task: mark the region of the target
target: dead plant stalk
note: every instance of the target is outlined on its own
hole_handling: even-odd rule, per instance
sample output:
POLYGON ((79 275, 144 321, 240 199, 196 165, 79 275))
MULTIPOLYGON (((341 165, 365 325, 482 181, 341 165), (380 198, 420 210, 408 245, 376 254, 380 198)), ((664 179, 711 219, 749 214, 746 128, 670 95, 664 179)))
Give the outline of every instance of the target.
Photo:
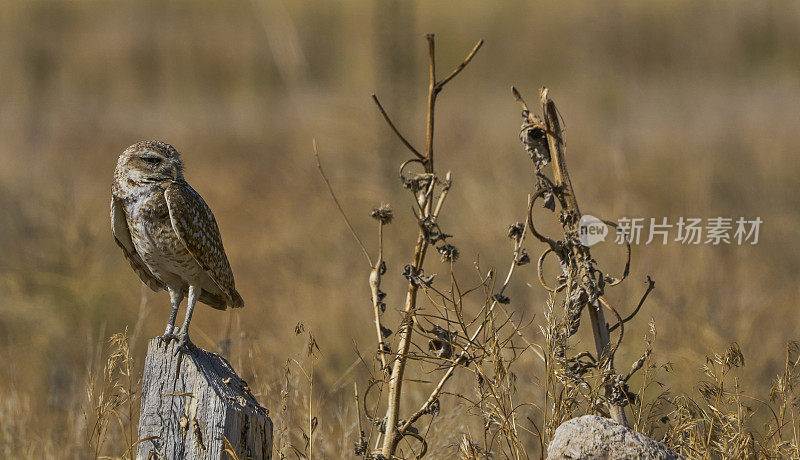
MULTIPOLYGON (((399 333, 400 338, 389 382, 388 405, 385 418, 386 430, 381 452, 384 457, 390 459, 394 454, 398 444, 404 433, 398 429, 399 411, 402 392, 403 377, 405 370, 413 331, 414 315, 417 303, 418 283, 409 282, 403 312, 404 318, 399 333)), ((428 43, 429 57, 429 86, 427 104, 426 127, 426 150, 422 159, 415 149, 410 149, 423 164, 427 173, 434 174, 434 152, 433 148, 434 136, 435 105, 437 97, 447 83, 460 73, 469 63, 483 44, 483 40, 479 41, 461 64, 442 80, 436 79, 435 52, 435 40, 433 34, 428 34, 426 38, 428 43)), ((432 190, 435 180, 431 180, 430 193, 424 193, 424 201, 419 205, 422 209, 422 218, 430 218, 434 223, 446 196, 446 191, 440 195, 434 211, 432 190)), ((415 274, 422 268, 428 247, 425 228, 421 224, 414 252, 412 269, 415 274)), ((409 143, 394 129, 406 146, 410 147, 409 143)), ((389 118, 381 106, 381 111, 388 122, 389 118)), ((379 107, 378 99, 374 98, 379 107)))

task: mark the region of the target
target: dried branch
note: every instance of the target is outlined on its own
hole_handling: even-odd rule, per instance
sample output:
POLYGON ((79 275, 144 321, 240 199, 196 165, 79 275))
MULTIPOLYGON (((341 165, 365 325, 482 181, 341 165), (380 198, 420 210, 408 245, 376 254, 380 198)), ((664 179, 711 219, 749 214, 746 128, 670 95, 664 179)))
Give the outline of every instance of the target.
MULTIPOLYGON (((626 414, 623 407, 613 395, 620 393, 613 383, 615 374, 613 360, 622 337, 621 333, 613 347, 610 343, 610 332, 603 313, 604 306, 621 320, 614 308, 602 297, 606 284, 613 285, 618 284, 629 274, 630 258, 630 246, 626 246, 628 257, 621 279, 604 277, 596 267, 589 248, 579 242, 581 213, 567 168, 563 133, 555 103, 549 98, 547 88, 540 89, 540 97, 543 119, 539 119, 531 112, 519 92, 512 87, 513 97, 522 104, 524 121, 520 137, 536 166, 537 185, 538 189, 533 198, 545 197, 545 207, 554 211, 555 203, 551 197, 557 198, 562 208, 559 219, 562 225, 564 241, 556 241, 540 234, 533 225, 532 202, 529 208, 528 220, 532 231, 540 241, 545 242, 558 257, 564 273, 566 294, 567 325, 568 335, 563 340, 577 332, 581 313, 585 309, 589 311, 597 355, 603 364, 603 373, 610 375, 605 388, 609 411, 614 419, 627 426, 626 414), (540 171, 547 162, 552 163, 553 177, 552 182, 540 171)), ((544 281, 542 270, 543 259, 550 253, 546 250, 538 260, 539 282, 550 292, 558 292, 562 287, 550 288, 544 281)))
POLYGON ((440 91, 442 87, 446 84, 462 71, 469 63, 471 61, 482 46, 485 40, 481 39, 476 44, 462 63, 457 66, 449 75, 439 82, 437 84, 438 90, 440 91))
POLYGON ((320 157, 318 153, 316 140, 314 138, 313 143, 313 148, 317 166, 320 173, 328 188, 329 192, 348 228, 352 235, 358 243, 367 260, 367 261, 371 268, 373 266, 371 258, 364 244, 355 231, 341 205, 337 198, 321 164, 320 157))
POLYGON ((483 44, 483 40, 479 40, 468 55, 461 64, 454 69, 450 74, 441 81, 437 81, 436 76, 435 47, 435 38, 434 34, 429 34, 425 36, 428 42, 429 54, 429 86, 428 97, 426 141, 426 167, 428 172, 433 172, 434 168, 434 159, 433 142, 435 106, 437 96, 441 92, 445 85, 461 72, 469 63, 474 57, 483 44))
POLYGON ((396 135, 401 141, 415 156, 421 160, 425 160, 425 156, 420 153, 417 149, 413 147, 410 143, 399 131, 394 124, 389 116, 384 109, 377 96, 373 93, 372 98, 374 102, 377 106, 380 112, 384 119, 396 135))
POLYGON ((533 206, 536 200, 541 197, 546 193, 551 192, 546 189, 540 189, 535 193, 530 201, 528 208, 528 217, 527 222, 530 227, 532 233, 536 238, 545 243, 549 245, 554 252, 558 253, 559 249, 557 242, 543 235, 537 231, 533 223, 533 219, 532 214, 533 206))
MULTIPOLYGON (((608 285, 611 286, 615 286, 621 283, 626 279, 630 272, 631 254, 631 246, 629 238, 625 237, 623 240, 625 244, 626 248, 626 263, 624 268, 623 273, 619 278, 607 277, 608 285)), ((619 231, 621 227, 615 222, 607 220, 601 220, 607 225, 612 226, 619 231)))
MULTIPOLYGON (((462 351, 459 355, 449 366, 437 385, 423 404, 407 421, 400 429, 401 433, 408 429, 411 425, 423 415, 428 413, 430 407, 438 398, 445 384, 450 378, 458 366, 462 365, 468 360, 471 347, 475 344, 478 337, 488 323, 484 320, 470 337, 468 342, 463 346, 462 351)), ((487 312, 486 316, 490 316, 498 304, 498 300, 503 294, 508 285, 515 270, 518 265, 517 262, 528 227, 526 222, 520 235, 515 241, 513 260, 503 283, 495 296, 493 301, 487 312)))
POLYGON ((609 328, 610 333, 618 327, 634 318, 638 313, 650 293, 655 287, 655 283, 648 274, 647 279, 648 287, 643 295, 634 311, 629 315, 618 323, 614 325, 609 328))
MULTIPOLYGON (((398 430, 399 412, 404 374, 411 346, 415 312, 417 307, 417 296, 420 285, 427 284, 422 279, 422 269, 428 248, 432 242, 429 228, 434 228, 451 184, 451 178, 449 172, 444 180, 438 200, 434 200, 434 189, 438 181, 435 175, 433 149, 435 107, 436 97, 445 85, 463 70, 480 48, 482 41, 477 44, 461 65, 442 81, 436 81, 435 43, 433 34, 426 35, 429 51, 429 86, 426 119, 426 147, 425 154, 421 155, 399 133, 383 110, 376 97, 373 98, 387 121, 396 133, 423 164, 429 176, 419 178, 412 190, 422 215, 417 216, 420 228, 414 251, 413 261, 408 268, 409 283, 403 310, 403 321, 398 329, 399 342, 388 384, 389 388, 387 410, 385 420, 385 434, 380 454, 387 459, 393 458, 398 443, 407 433, 409 424, 404 424, 405 428, 398 430)), ((440 230, 439 237, 444 238, 440 230)))

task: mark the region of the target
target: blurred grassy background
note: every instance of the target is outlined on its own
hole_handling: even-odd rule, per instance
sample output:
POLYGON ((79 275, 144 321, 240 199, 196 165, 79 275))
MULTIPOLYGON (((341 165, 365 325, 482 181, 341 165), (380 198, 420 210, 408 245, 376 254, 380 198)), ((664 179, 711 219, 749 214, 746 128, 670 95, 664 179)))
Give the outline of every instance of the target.
MULTIPOLYGON (((96 365, 98 346, 113 332, 130 327, 135 356, 143 363, 145 338, 160 334, 168 313, 168 295, 145 291, 111 239, 108 220, 109 189, 117 156, 138 139, 162 139, 176 146, 183 154, 188 179, 214 209, 246 308, 233 314, 200 309, 193 322, 194 342, 209 349, 233 330, 232 362, 275 414, 283 362, 303 345, 292 330, 299 320, 313 331, 322 353, 316 369, 326 409, 321 429, 347 450, 353 440, 335 424, 353 423, 350 383, 361 371, 349 372, 357 348, 369 357, 374 349, 366 267, 314 168, 311 141, 315 137, 334 187, 358 231, 374 245, 374 226, 366 213, 380 201, 394 204, 398 218, 388 230, 388 305, 392 316, 402 301, 400 268, 408 261, 416 231, 395 171, 406 155, 368 98, 374 91, 413 143, 422 144, 427 64, 423 34, 437 33, 440 69, 456 65, 479 37, 487 41, 472 65, 445 90, 438 105, 436 150, 439 169, 453 171, 455 182, 442 219, 445 230, 454 234, 467 270, 479 254, 482 266, 506 266, 510 248, 504 229, 522 217, 532 183, 530 163, 518 140, 519 110, 508 89, 513 83, 532 101, 539 86, 548 85, 566 121, 571 174, 584 212, 606 217, 761 217, 764 221, 758 246, 684 247, 676 243, 635 247, 631 282, 610 296, 627 312, 643 290, 645 273, 658 282, 646 312, 625 330, 633 337, 642 336, 651 315, 659 328, 656 358, 676 364, 669 387, 690 391, 705 354, 736 340, 749 359, 741 377, 764 394, 782 362, 784 342, 799 335, 797 231, 800 226, 798 101, 800 97, 800 4, 787 2, 461 2, 456 6, 444 2, 180 1, 96 1, 10 0, 0 3, 0 353, 0 441, 8 452, 69 454, 81 440, 80 409, 88 369, 96 365)), ((546 295, 535 283, 535 266, 521 270, 511 291, 512 307, 530 317, 540 312, 546 295)), ((619 355, 623 364, 639 353, 634 339, 619 355)), ((536 380, 520 369, 520 383, 536 380)), ((619 255, 602 253, 605 258, 621 264, 619 255)), ((445 270, 432 259, 429 271, 445 270)))

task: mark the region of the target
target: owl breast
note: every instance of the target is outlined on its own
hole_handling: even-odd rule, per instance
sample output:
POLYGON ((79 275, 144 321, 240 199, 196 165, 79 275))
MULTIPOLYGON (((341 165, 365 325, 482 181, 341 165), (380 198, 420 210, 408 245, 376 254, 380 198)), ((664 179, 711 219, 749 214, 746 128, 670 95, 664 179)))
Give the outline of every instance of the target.
POLYGON ((132 241, 137 252, 153 274, 168 286, 185 291, 190 284, 198 285, 211 292, 220 291, 203 269, 195 260, 175 233, 170 220, 169 211, 162 191, 158 189, 149 193, 129 198, 126 203, 126 214, 132 241))

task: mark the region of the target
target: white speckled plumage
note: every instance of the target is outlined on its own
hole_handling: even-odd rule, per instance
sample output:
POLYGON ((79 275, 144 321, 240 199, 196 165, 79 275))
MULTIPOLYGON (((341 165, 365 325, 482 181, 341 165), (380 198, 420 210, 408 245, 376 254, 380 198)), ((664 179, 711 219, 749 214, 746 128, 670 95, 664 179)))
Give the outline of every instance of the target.
POLYGON ((130 147, 119 157, 114 176, 111 205, 111 225, 115 239, 134 270, 146 285, 156 291, 168 289, 173 300, 173 313, 165 335, 170 335, 175 311, 182 298, 189 294, 189 307, 185 324, 187 329, 194 303, 191 294, 195 291, 197 300, 218 309, 243 307, 243 301, 235 288, 234 277, 224 250, 218 226, 211 210, 202 198, 183 178, 183 168, 179 153, 170 144, 154 141, 142 141, 130 147))

